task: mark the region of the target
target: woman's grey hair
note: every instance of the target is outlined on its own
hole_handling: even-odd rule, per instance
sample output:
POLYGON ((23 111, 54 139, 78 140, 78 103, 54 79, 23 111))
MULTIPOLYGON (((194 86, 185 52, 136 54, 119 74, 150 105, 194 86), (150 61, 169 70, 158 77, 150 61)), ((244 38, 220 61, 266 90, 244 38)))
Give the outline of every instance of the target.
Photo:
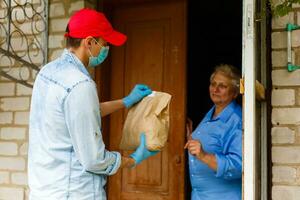
POLYGON ((232 65, 226 64, 221 64, 216 66, 214 71, 211 75, 210 77, 210 81, 212 81, 214 77, 217 73, 220 73, 230 79, 232 83, 233 88, 237 95, 239 92, 239 84, 241 76, 240 73, 239 69, 238 69, 232 65))

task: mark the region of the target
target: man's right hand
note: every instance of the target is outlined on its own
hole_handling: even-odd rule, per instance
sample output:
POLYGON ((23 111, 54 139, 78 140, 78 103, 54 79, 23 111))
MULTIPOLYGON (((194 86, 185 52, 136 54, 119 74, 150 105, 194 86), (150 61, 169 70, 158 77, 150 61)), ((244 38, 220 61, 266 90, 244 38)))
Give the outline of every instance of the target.
POLYGON ((160 151, 149 151, 146 146, 146 138, 145 133, 142 133, 140 136, 140 144, 139 146, 134 153, 133 153, 129 156, 131 157, 135 160, 135 164, 139 164, 140 163, 144 160, 151 156, 157 155, 156 154, 160 151))
POLYGON ((123 99, 123 104, 124 104, 126 108, 128 108, 132 106, 143 99, 143 98, 152 93, 152 91, 147 85, 141 84, 137 84, 132 90, 129 95, 124 98, 123 99))

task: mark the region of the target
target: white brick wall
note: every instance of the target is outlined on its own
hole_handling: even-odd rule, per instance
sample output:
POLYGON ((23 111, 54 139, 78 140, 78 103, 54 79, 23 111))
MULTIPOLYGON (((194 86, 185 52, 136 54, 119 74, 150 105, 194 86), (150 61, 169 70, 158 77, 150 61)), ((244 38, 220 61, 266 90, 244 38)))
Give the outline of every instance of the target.
POLYGON ((296 167, 288 166, 274 166, 272 170, 273 174, 273 182, 276 183, 284 183, 288 184, 291 183, 295 183, 297 179, 297 169, 296 167))
POLYGON ((275 106, 291 106, 295 104, 295 90, 291 89, 276 89, 272 91, 272 105, 275 106))
POLYGON ((50 6, 49 12, 50 20, 51 18, 60 17, 64 17, 65 15, 65 8, 63 3, 52 3, 50 6))
MULTIPOLYGON (((291 23, 300 24, 300 12, 296 9, 300 6, 293 6, 296 10, 290 13, 286 17, 274 18, 272 20, 272 81, 273 85, 272 96, 272 122, 273 126, 271 131, 272 137, 272 161, 273 165, 272 170, 272 180, 273 184, 272 189, 272 200, 298 200, 300 196, 300 121, 300 69, 293 72, 287 72, 287 37, 285 27, 287 23, 291 23)), ((299 50, 300 42, 300 30, 292 31, 292 62, 299 65, 300 52, 299 50)), ((277 4, 280 0, 276 0, 277 4)))
POLYGON ((1 111, 0 114, 0 125, 3 124, 8 124, 12 123, 13 119, 13 113, 11 112, 5 112, 1 111))
POLYGON ((0 199, 3 200, 23 200, 25 199, 24 190, 23 188, 11 187, 0 187, 0 199))
MULTIPOLYGON (((272 54, 272 66, 275 67, 282 67, 286 66, 287 62, 287 52, 285 51, 273 51, 272 54)), ((296 56, 292 56, 293 59, 296 56)))
POLYGON ((300 71, 288 72, 287 69, 281 69, 279 70, 273 70, 272 75, 272 79, 274 87, 275 86, 299 86, 300 84, 300 71))
POLYGON ((27 185, 28 183, 27 177, 27 173, 23 173, 15 172, 17 173, 12 173, 11 178, 13 184, 20 185, 27 185))
POLYGON ((27 128, 23 127, 4 127, 0 129, 0 133, 1 139, 6 140, 24 140, 26 138, 26 134, 27 128))
POLYGON ((281 29, 286 27, 286 23, 288 22, 289 23, 294 23, 294 21, 293 17, 294 17, 293 13, 291 13, 287 15, 282 17, 277 17, 272 19, 272 28, 274 29, 278 29, 282 28, 281 29))
POLYGON ((24 171, 25 169, 25 159, 21 157, 7 157, 1 156, 0 159, 0 170, 5 170, 20 171, 24 171))
POLYGON ((295 131, 294 131, 287 127, 273 127, 272 130, 272 143, 275 144, 291 144, 295 142, 295 131))
POLYGON ((300 108, 273 108, 272 115, 272 123, 275 124, 279 125, 280 124, 300 124, 300 108))
POLYGON ((298 186, 273 186, 272 193, 272 200, 299 200, 300 192, 300 187, 298 186))
POLYGON ((28 97, 19 97, 7 98, 3 97, 5 98, 1 98, 0 103, 0 109, 4 111, 24 111, 29 110, 30 102, 30 98, 28 97))

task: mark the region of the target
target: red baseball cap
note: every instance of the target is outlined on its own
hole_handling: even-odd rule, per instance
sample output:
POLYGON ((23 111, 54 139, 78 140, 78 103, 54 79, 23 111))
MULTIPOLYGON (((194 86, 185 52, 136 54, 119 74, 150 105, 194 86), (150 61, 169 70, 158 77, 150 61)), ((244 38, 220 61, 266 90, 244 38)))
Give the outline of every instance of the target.
POLYGON ((72 15, 69 21, 68 26, 69 32, 65 34, 66 37, 81 38, 85 38, 89 36, 95 37, 99 37, 103 38, 107 42, 117 46, 124 44, 127 39, 127 36, 119 32, 114 30, 112 26, 103 13, 87 8, 85 8, 78 11, 72 15))

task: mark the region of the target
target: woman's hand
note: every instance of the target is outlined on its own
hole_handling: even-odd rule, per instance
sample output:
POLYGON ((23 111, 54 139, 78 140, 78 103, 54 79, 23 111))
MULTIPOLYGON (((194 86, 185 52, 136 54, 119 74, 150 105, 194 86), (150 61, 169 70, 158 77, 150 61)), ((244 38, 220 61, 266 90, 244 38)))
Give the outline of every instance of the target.
POLYGON ((201 142, 198 140, 189 139, 184 148, 187 149, 188 149, 189 153, 195 156, 200 160, 204 159, 205 153, 202 148, 201 142))
POLYGON ((189 139, 184 148, 187 149, 188 149, 189 153, 194 156, 201 161, 206 164, 212 169, 216 171, 218 166, 217 164, 216 155, 207 153, 203 150, 201 142, 197 140, 193 140, 191 139, 190 141, 189 139))
POLYGON ((193 125, 193 123, 191 119, 187 118, 186 127, 186 134, 187 140, 188 140, 192 139, 193 125))

